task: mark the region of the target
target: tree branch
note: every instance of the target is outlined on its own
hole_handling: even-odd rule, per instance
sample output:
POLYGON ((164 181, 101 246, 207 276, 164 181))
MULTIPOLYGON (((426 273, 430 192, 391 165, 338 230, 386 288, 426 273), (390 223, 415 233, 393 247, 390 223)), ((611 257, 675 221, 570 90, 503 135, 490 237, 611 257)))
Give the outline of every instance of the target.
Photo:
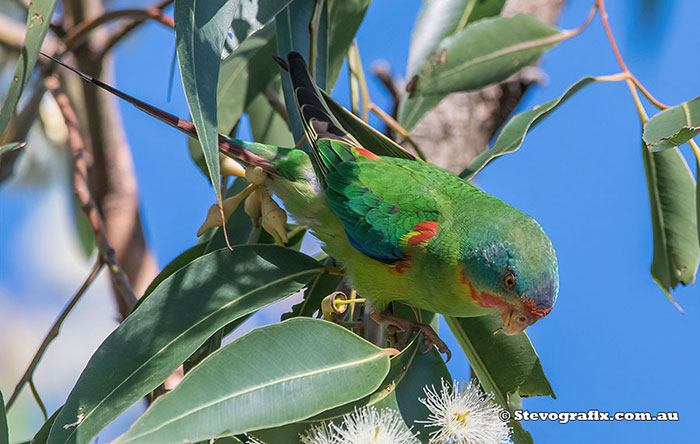
POLYGON ((127 277, 116 258, 114 250, 108 240, 104 223, 89 189, 87 179, 87 167, 84 156, 85 146, 79 130, 78 121, 67 96, 60 87, 60 83, 56 77, 48 77, 45 82, 47 89, 53 94, 65 121, 68 132, 69 142, 72 155, 72 162, 74 191, 83 210, 87 216, 95 237, 101 259, 107 266, 110 272, 113 284, 124 304, 130 307, 134 306, 137 300, 132 289, 127 277))
POLYGON ((31 380, 34 372, 49 345, 58 335, 63 322, 99 274, 103 264, 101 258, 98 258, 88 276, 80 288, 75 294, 62 311, 43 340, 30 363, 6 404, 5 408, 8 412, 16 400, 25 384, 31 380))

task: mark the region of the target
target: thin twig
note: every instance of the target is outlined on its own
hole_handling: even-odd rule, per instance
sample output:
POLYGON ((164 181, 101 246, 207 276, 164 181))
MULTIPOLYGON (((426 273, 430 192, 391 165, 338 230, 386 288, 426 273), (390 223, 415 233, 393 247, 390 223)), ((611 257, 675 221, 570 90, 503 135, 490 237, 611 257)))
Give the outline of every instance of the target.
POLYGON ((104 222, 89 189, 88 182, 87 166, 84 157, 85 148, 82 136, 79 129, 77 118, 68 97, 61 88, 60 83, 56 77, 48 77, 45 81, 48 90, 53 94, 65 121, 68 132, 69 142, 72 154, 74 191, 83 210, 87 216, 94 234, 100 255, 110 272, 112 282, 118 295, 126 306, 130 308, 134 306, 137 300, 126 275, 116 258, 115 252, 107 237, 104 222))
POLYGON ((276 91, 268 87, 264 91, 264 95, 271 107, 275 111, 280 115, 287 125, 291 131, 291 127, 287 110, 284 104, 280 99, 276 91))
POLYGON ((62 311, 47 334, 37 350, 31 362, 15 388, 5 407, 8 411, 16 400, 24 385, 30 381, 37 366, 51 342, 58 336, 61 325, 86 291, 94 281, 98 275, 103 265, 101 258, 98 258, 95 263, 88 276, 80 288, 62 311))
POLYGON ((395 119, 374 103, 370 103, 370 109, 388 125, 392 129, 395 131, 409 142, 415 151, 418 156, 423 160, 427 160, 424 154, 416 142, 411 138, 409 134, 395 119))
MULTIPOLYGON (((612 49, 619 64, 623 71, 631 76, 630 72, 622 57, 609 24, 607 12, 605 8, 604 0, 596 0, 596 4, 595 6, 600 10, 601 20, 612 49)), ((635 103, 640 119, 643 124, 649 119, 639 97, 633 81, 629 77, 626 81, 635 103)))
POLYGON ((44 418, 44 422, 48 421, 48 416, 46 408, 39 394, 35 384, 33 378, 30 378, 28 382, 30 389, 35 400, 41 411, 44 418))
MULTIPOLYGON (((107 40, 102 50, 100 51, 102 56, 106 54, 117 44, 124 38, 147 21, 149 19, 142 18, 126 24, 117 30, 107 38, 107 40)), ((174 0, 164 0, 147 9, 155 9, 162 10, 164 9, 174 2, 174 0)))
POLYGON ((318 50, 317 46, 318 42, 318 37, 320 25, 320 21, 324 4, 324 0, 315 0, 311 20, 309 23, 310 45, 309 52, 309 69, 313 80, 316 81, 316 65, 318 50))
POLYGON ((362 120, 367 121, 371 102, 362 66, 361 58, 360 56, 358 47, 355 41, 353 39, 348 56, 348 64, 349 70, 351 70, 357 78, 359 82, 362 101, 362 111, 361 116, 362 120))
POLYGON ((694 153, 696 159, 697 167, 697 174, 699 177, 696 179, 700 180, 700 153, 700 149, 697 144, 693 139, 689 139, 689 143, 694 153))
POLYGON ((153 7, 145 9, 126 9, 107 12, 94 18, 83 21, 75 26, 64 39, 65 46, 69 50, 77 46, 82 43, 84 38, 94 29, 112 20, 126 18, 149 19, 154 20, 174 30, 174 22, 172 18, 164 14, 161 9, 153 7))

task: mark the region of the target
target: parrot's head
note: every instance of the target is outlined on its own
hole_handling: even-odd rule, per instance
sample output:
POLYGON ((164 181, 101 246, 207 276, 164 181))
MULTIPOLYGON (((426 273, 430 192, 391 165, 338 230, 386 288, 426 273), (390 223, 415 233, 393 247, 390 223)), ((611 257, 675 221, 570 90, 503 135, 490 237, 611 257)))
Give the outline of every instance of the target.
POLYGON ((460 260, 463 270, 462 282, 469 286, 470 295, 481 307, 499 309, 505 326, 504 333, 513 335, 521 332, 551 311, 557 297, 559 284, 557 259, 551 242, 537 222, 514 208, 510 207, 514 211, 510 211, 480 227, 470 227, 470 241, 463 243, 460 254, 460 260))

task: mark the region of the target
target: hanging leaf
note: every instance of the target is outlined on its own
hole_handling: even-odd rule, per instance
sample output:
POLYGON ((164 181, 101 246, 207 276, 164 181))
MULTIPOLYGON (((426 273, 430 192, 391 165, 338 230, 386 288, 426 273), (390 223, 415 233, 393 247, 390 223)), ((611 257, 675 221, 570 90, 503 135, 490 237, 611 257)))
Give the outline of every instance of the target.
POLYGON ((515 152, 520 148, 527 133, 536 127, 539 123, 580 90, 599 79, 592 77, 584 77, 571 86, 559 97, 534 107, 533 109, 516 114, 506 122, 497 137, 494 145, 474 158, 468 167, 460 173, 460 177, 467 179, 471 178, 493 160, 505 154, 515 152))
POLYGON ((388 353, 338 325, 329 322, 304 318, 296 318, 281 323, 258 328, 217 351, 188 374, 168 395, 157 400, 116 443, 171 443, 192 442, 292 423, 337 406, 360 398, 376 390, 390 369, 388 353))
MULTIPOLYGON (((291 51, 297 51, 304 57, 310 69, 315 65, 315 73, 311 73, 321 91, 326 88, 328 60, 328 17, 327 2, 320 2, 304 0, 295 0, 275 17, 275 21, 277 32, 277 55, 285 60, 291 51), (312 64, 310 56, 311 39, 309 30, 311 26, 315 8, 320 5, 324 6, 321 12, 315 51, 315 59, 312 64)), ((303 126, 297 111, 289 75, 285 73, 282 76, 282 83, 285 101, 292 131, 295 140, 300 140, 304 133, 303 126)))
MULTIPOLYGON (((249 117, 251 130, 253 138, 256 142, 278 146, 287 147, 294 146, 294 142, 287 122, 270 104, 265 94, 261 93, 249 103, 245 111, 249 117)), ((270 92, 275 94, 283 104, 283 95, 280 76, 279 75, 267 86, 270 92)))
POLYGON ((54 423, 57 417, 60 412, 62 407, 59 407, 48 419, 41 427, 35 435, 30 442, 30 444, 46 444, 47 442, 50 430, 54 423))
POLYGON ((644 126, 643 139, 652 152, 660 151, 682 145, 700 133, 700 96, 692 100, 662 111, 651 118, 644 126))
POLYGON ((27 83, 31 77, 38 55, 51 21, 56 4, 56 0, 34 0, 29 3, 27 15, 27 29, 23 45, 11 83, 0 112, 0 136, 5 131, 15 108, 27 83))
POLYGON ((292 2, 292 0, 267 0, 263 1, 247 0, 234 0, 229 2, 234 4, 234 12, 232 18, 230 30, 227 41, 227 48, 234 52, 250 35, 259 30, 269 23, 273 18, 292 2))
POLYGON ((202 149, 208 173, 216 194, 217 200, 221 205, 222 195, 218 183, 220 175, 217 124, 217 89, 221 54, 223 49, 225 38, 233 17, 235 2, 224 0, 199 1, 195 0, 176 0, 174 13, 177 55, 185 94, 202 149))
POLYGON ((217 95, 218 107, 219 132, 229 134, 234 124, 238 121, 244 110, 270 83, 279 73, 279 69, 273 58, 276 52, 275 28, 274 23, 270 23, 246 39, 236 50, 233 54, 222 62, 217 95))
POLYGON ((329 94, 322 92, 324 98, 334 116, 341 124, 343 128, 354 136, 361 145, 377 155, 402 158, 412 160, 416 160, 415 156, 404 149, 388 137, 378 131, 336 102, 329 94))
POLYGON ((326 90, 331 91, 337 79, 351 44, 369 6, 371 0, 326 0, 328 4, 328 71, 326 83, 326 90))
MULTIPOLYGON (((314 313, 320 309, 320 304, 324 298, 335 291, 342 280, 342 276, 328 274, 324 274, 318 276, 310 282, 304 292, 302 301, 292 306, 291 311, 281 315, 281 321, 300 316, 311 317, 314 313)), ((334 263, 333 259, 328 257, 325 253, 321 253, 313 257, 327 267, 331 267, 334 263)))
MULTIPOLYGON (((442 0, 440 1, 424 1, 413 28, 406 72, 406 78, 410 79, 419 73, 431 52, 435 50, 443 39, 463 30, 468 24, 483 18, 499 15, 506 0, 442 0)), ((398 122, 408 129, 412 129, 425 113, 436 106, 445 95, 439 95, 427 97, 422 96, 410 98, 405 94, 399 103, 398 122)))
POLYGON ((697 214, 693 207, 696 191, 696 185, 686 161, 676 147, 659 152, 650 152, 646 144, 642 142, 643 159, 649 195, 654 248, 651 269, 652 277, 670 298, 670 291, 680 283, 684 285, 694 282, 700 256, 700 248, 698 240, 697 214))
POLYGON ((544 51, 554 46, 564 38, 565 34, 527 14, 519 14, 512 17, 487 18, 479 21, 443 41, 431 54, 418 75, 411 80, 408 89, 412 95, 448 94, 452 92, 473 90, 505 79, 522 68, 536 61, 544 51))
MULTIPOLYGON (((484 390, 493 394, 497 402, 512 413, 514 409, 520 408, 520 396, 549 396, 556 398, 552 388, 544 373, 539 358, 525 333, 511 336, 496 332, 503 325, 499 314, 470 318, 445 317, 446 321, 466 355, 472 369, 484 390)), ((528 433, 523 431, 513 435, 515 444, 523 444, 531 441, 528 433)))
POLYGON ((9 433, 7 420, 5 408, 5 404, 3 396, 0 390, 0 444, 9 444, 9 433))
POLYGON ((420 336, 416 336, 413 341, 397 355, 390 359, 390 368, 384 379, 375 391, 356 401, 326 411, 307 419, 280 427, 254 431, 253 435, 264 442, 279 444, 295 444, 299 442, 298 436, 305 433, 313 426, 317 426, 325 422, 333 422, 337 425, 340 425, 342 418, 358 409, 371 406, 379 410, 387 408, 399 411, 399 405, 397 399, 397 390, 411 368, 413 363, 421 353, 419 349, 421 345, 420 336))
POLYGON ((212 252, 196 259, 164 280, 150 295, 100 346, 91 358, 70 394, 51 431, 49 443, 82 443, 88 441, 129 406, 154 389, 210 336, 230 322, 300 290, 306 283, 326 270, 321 264, 306 255, 277 246, 261 245, 246 245, 212 252))

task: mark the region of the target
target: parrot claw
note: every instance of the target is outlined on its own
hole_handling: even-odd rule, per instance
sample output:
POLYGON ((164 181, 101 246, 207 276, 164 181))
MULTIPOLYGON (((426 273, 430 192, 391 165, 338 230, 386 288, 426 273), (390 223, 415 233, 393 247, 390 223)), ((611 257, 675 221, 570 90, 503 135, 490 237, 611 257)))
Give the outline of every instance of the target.
POLYGON ((444 342, 440 338, 430 325, 419 323, 398 317, 385 310, 383 311, 370 313, 370 316, 375 322, 387 324, 385 332, 390 335, 395 334, 400 331, 407 333, 400 340, 396 342, 395 347, 401 350, 406 346, 412 337, 414 332, 419 331, 423 337, 423 343, 428 346, 427 350, 423 353, 428 353, 435 345, 440 352, 447 355, 446 363, 451 359, 451 352, 444 342))

